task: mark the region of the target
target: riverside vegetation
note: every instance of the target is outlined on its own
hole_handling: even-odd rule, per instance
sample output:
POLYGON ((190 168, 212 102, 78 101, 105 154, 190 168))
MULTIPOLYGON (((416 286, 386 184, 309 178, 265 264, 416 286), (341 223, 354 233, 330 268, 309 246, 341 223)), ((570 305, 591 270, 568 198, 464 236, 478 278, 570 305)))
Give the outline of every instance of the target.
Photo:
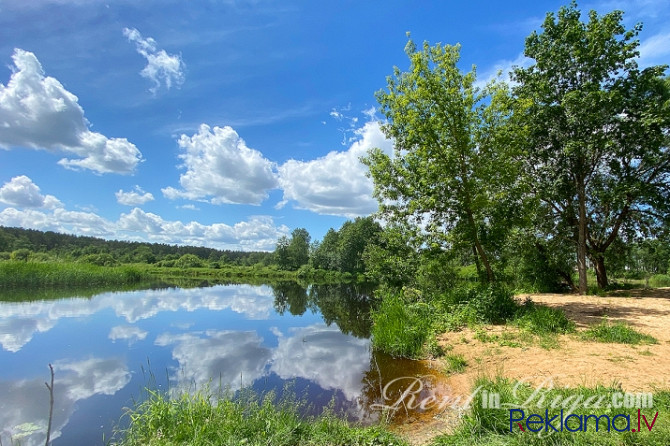
MULTIPOLYGON (((368 167, 380 208, 376 216, 385 222, 384 229, 370 216, 345 223, 339 230, 331 229, 320 242, 313 242, 307 230, 299 228, 279 240, 274 253, 235 253, 204 248, 110 242, 81 238, 51 243, 55 235, 5 228, 0 233, 0 268, 17 268, 16 262, 62 261, 93 264, 110 269, 129 262, 143 274, 162 273, 222 278, 235 277, 301 278, 305 280, 367 280, 377 283, 372 332, 373 347, 394 355, 415 358, 445 355, 435 336, 442 332, 487 324, 510 324, 550 349, 556 336, 575 332, 575 326, 561 311, 514 299, 515 292, 571 292, 601 295, 628 285, 667 286, 670 257, 670 79, 666 75, 667 66, 638 67, 640 25, 625 29, 622 10, 599 15, 593 10, 584 18, 575 1, 546 17, 540 32, 533 32, 526 40, 524 53, 531 65, 513 69, 511 85, 498 79, 478 88, 475 70, 464 72, 459 68, 460 46, 407 43, 408 70, 395 69, 377 98, 385 120, 382 131, 396 142, 393 156, 374 149, 362 160, 368 167)), ((254 444, 267 444, 267 437, 290 425, 285 437, 316 444, 357 444, 336 436, 328 443, 318 429, 337 430, 327 419, 304 425, 290 414, 260 403, 248 412, 233 403, 220 405, 238 424, 229 427, 205 395, 171 402, 158 396, 133 413, 128 442, 153 426, 153 444, 200 444, 196 433, 209 429, 210 413, 222 427, 254 444), (193 436, 182 439, 170 426, 180 420, 194 420, 193 436), (268 417, 268 434, 261 434, 258 413, 268 417), (205 415, 181 419, 192 410, 205 415)), ((509 434, 507 414, 473 408, 455 434, 437 439, 435 444, 546 444, 533 435, 509 434)), ((670 433, 666 423, 652 434, 560 435, 551 438, 555 444, 668 444, 670 433)), ((606 342, 655 342, 627 327, 606 322, 582 335, 606 342)), ((497 380, 486 383, 507 394, 513 383, 497 380)), ((660 410, 668 412, 668 394, 661 392, 660 410)), ((375 445, 376 437, 360 436, 375 445)), ((467 367, 455 358, 456 369, 467 367)))

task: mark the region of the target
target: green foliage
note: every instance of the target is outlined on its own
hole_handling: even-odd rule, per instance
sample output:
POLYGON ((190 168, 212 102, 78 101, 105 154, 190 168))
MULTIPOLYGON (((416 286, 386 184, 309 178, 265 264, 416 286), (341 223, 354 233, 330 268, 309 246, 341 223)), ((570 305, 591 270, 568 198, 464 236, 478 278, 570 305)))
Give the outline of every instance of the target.
POLYGON ((653 287, 670 287, 670 275, 668 274, 657 274, 649 278, 649 284, 653 287))
POLYGON ((416 277, 419 262, 417 252, 411 247, 408 233, 400 225, 388 225, 379 235, 378 243, 368 245, 362 256, 367 270, 366 274, 372 281, 399 288, 405 285, 412 285, 416 277))
POLYGON ((172 399, 159 392, 150 392, 147 400, 139 404, 126 415, 130 421, 130 426, 119 434, 120 438, 110 444, 118 446, 199 445, 220 445, 233 446, 242 445, 259 446, 263 445, 284 446, 306 445, 321 446, 349 445, 354 446, 368 446, 407 445, 404 441, 381 426, 361 427, 352 427, 329 412, 317 417, 301 418, 298 413, 301 404, 293 401, 277 401, 270 395, 261 400, 252 394, 245 393, 239 399, 233 400, 225 396, 214 396, 208 393, 184 394, 172 399))
POLYGON ((178 268, 193 268, 204 267, 204 261, 197 256, 193 254, 185 254, 175 261, 174 266, 178 268))
POLYGON ((582 339, 608 343, 635 344, 655 344, 658 342, 654 337, 639 332, 622 322, 618 322, 612 323, 607 320, 603 320, 600 324, 592 327, 582 333, 582 339))
POLYGON ((387 122, 383 127, 384 134, 395 141, 394 157, 377 149, 371 151, 362 161, 368 166, 375 185, 375 194, 380 204, 380 212, 385 220, 410 226, 416 237, 422 237, 426 245, 437 248, 455 245, 474 247, 490 281, 494 279, 490 256, 507 232, 503 229, 512 224, 521 208, 518 196, 514 189, 516 170, 509 142, 511 133, 505 127, 512 109, 505 84, 491 85, 482 93, 475 85, 475 72, 463 73, 459 68, 460 46, 423 44, 420 49, 409 39, 405 49, 410 62, 409 70, 402 72, 397 66, 387 80, 388 91, 378 91, 376 96, 387 122))
POLYGON ((27 262, 32 252, 28 249, 23 248, 13 251, 10 256, 10 259, 16 261, 20 261, 27 262))
POLYGON ((525 178, 541 205, 537 228, 545 236, 572 241, 576 250, 580 292, 586 293, 586 256, 595 264, 600 288, 607 287, 606 254, 617 238, 625 235, 630 237, 666 226, 670 204, 666 187, 670 172, 669 129, 670 123, 670 90, 664 76, 665 67, 651 67, 640 71, 637 65, 639 24, 628 31, 623 25, 623 11, 614 11, 601 16, 592 10, 584 22, 575 2, 553 14, 547 14, 541 33, 533 32, 526 40, 525 55, 536 62, 528 68, 517 68, 514 75, 518 105, 514 118, 525 131, 525 178))
POLYGON ((373 347, 394 356, 413 358, 421 357, 424 350, 424 344, 428 338, 431 331, 430 313, 430 307, 424 303, 408 302, 402 294, 394 291, 380 290, 376 294, 381 300, 379 307, 372 312, 372 341, 373 347))
POLYGON ((302 266, 307 264, 309 260, 310 244, 311 235, 303 228, 298 228, 293 230, 290 239, 284 235, 278 240, 275 251, 275 260, 281 269, 293 271, 297 270, 302 266))
POLYGON ((100 266, 117 266, 118 263, 111 254, 107 253, 103 253, 99 254, 89 254, 84 256, 80 258, 80 261, 84 263, 88 263, 100 266))
POLYGON ((447 354, 444 358, 446 364, 445 367, 445 373, 449 374, 453 374, 462 373, 466 368, 468 364, 462 355, 458 354, 447 354))
POLYGON ((147 276, 141 271, 129 266, 113 268, 81 263, 53 263, 14 261, 5 261, 0 263, 0 289, 8 289, 26 287, 39 287, 88 286, 99 286, 115 284, 121 285, 137 283, 147 276))
POLYGON ((352 221, 346 221, 338 231, 331 228, 326 234, 321 242, 313 244, 310 260, 311 265, 318 269, 334 270, 354 274, 363 274, 366 270, 366 265, 364 261, 364 251, 369 247, 376 246, 381 227, 372 217, 358 218, 352 221))
POLYGON ((564 312, 559 309, 549 307, 535 304, 531 301, 526 301, 519 311, 514 321, 514 324, 529 332, 537 334, 560 333, 570 333, 575 331, 575 323, 567 318, 564 312))
POLYGON ((519 309, 519 305, 508 288, 499 284, 484 284, 486 285, 466 286, 454 289, 451 293, 440 296, 440 302, 445 310, 445 314, 449 314, 453 321, 469 324, 485 323, 496 324, 503 323, 512 319, 519 309))

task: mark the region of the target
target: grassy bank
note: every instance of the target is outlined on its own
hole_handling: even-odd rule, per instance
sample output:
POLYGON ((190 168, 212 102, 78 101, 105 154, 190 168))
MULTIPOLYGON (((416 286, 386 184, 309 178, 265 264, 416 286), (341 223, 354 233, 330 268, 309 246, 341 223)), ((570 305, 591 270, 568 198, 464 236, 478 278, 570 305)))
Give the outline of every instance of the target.
MULTIPOLYGON (((530 431, 527 426, 537 429, 539 424, 526 423, 525 419, 521 423, 526 432, 522 432, 515 423, 510 433, 510 409, 517 408, 524 402, 529 401, 528 407, 523 408, 526 419, 532 414, 538 414, 545 418, 547 409, 550 416, 559 415, 562 407, 566 418, 570 408, 575 407, 571 412, 577 415, 607 415, 610 419, 620 414, 630 415, 630 429, 637 429, 637 408, 618 408, 606 407, 615 401, 615 395, 622 389, 605 387, 591 388, 584 387, 544 389, 533 396, 537 389, 501 378, 492 379, 480 378, 473 386, 473 390, 479 388, 480 395, 485 390, 500 395, 500 405, 510 404, 505 408, 482 408, 481 399, 475 399, 471 409, 463 418, 460 425, 454 433, 436 438, 432 441, 433 446, 458 445, 511 445, 556 445, 605 445, 609 446, 646 445, 670 445, 670 425, 667 421, 667 415, 670 411, 670 391, 653 392, 653 407, 639 409, 651 425, 654 415, 658 412, 658 417, 651 431, 642 420, 640 432, 618 432, 611 428, 609 433, 605 417, 598 420, 598 432, 595 428, 597 420, 589 418, 586 431, 570 432, 566 430, 555 432, 549 427, 545 433, 544 422, 541 435, 530 431), (590 407, 585 406, 590 397, 590 407), (544 403, 539 397, 544 395, 544 403), (601 407, 593 407, 599 402, 601 407)), ((567 423, 574 430, 578 425, 579 421, 574 418, 567 423)), ((626 424, 626 420, 619 418, 616 425, 621 430, 626 424)), ((551 424, 556 427, 560 427, 558 419, 551 424)), ((519 417, 519 413, 515 411, 514 416, 519 417)))
POLYGON ((225 398, 213 399, 211 395, 200 393, 171 399, 160 393, 152 392, 147 400, 140 404, 127 414, 130 420, 129 427, 118 434, 119 438, 112 446, 183 445, 271 445, 275 446, 320 445, 380 446, 394 445, 401 446, 407 443, 381 426, 363 427, 353 427, 331 414, 310 418, 300 418, 295 402, 275 402, 270 395, 260 402, 251 394, 235 401, 225 398))
POLYGON ((243 281, 247 283, 251 281, 259 281, 265 283, 272 282, 295 281, 310 283, 331 283, 352 282, 363 280, 363 276, 359 276, 335 271, 329 271, 304 267, 296 271, 282 270, 275 266, 253 265, 249 266, 233 265, 221 265, 217 268, 207 267, 191 267, 185 268, 143 265, 136 265, 136 267, 141 268, 153 276, 169 278, 177 278, 184 277, 223 281, 243 281))
POLYGON ((546 338, 575 331, 574 323, 568 320, 563 312, 559 310, 535 304, 531 301, 521 303, 514 299, 512 292, 502 285, 471 285, 460 287, 437 296, 423 297, 420 292, 412 289, 395 290, 383 289, 378 290, 375 295, 380 300, 380 304, 372 313, 372 343, 375 348, 391 355, 412 358, 420 358, 428 356, 438 356, 443 353, 436 347, 435 336, 448 331, 458 330, 466 326, 476 327, 482 324, 509 324, 517 327, 526 333, 528 337, 537 337, 549 344, 546 338))
POLYGON ((0 290, 8 291, 25 290, 32 292, 39 289, 54 288, 97 288, 111 286, 124 286, 135 285, 141 282, 162 281, 175 282, 204 280, 215 283, 223 283, 238 282, 263 284, 288 281, 298 281, 308 283, 332 283, 353 282, 363 278, 346 273, 305 268, 295 271, 288 271, 261 265, 246 266, 228 265, 216 268, 204 267, 161 267, 144 264, 129 264, 118 266, 103 266, 82 262, 30 261, 18 261, 6 260, 0 262, 0 290))
POLYGON ((1 261, 0 266, 0 289, 10 290, 20 288, 71 287, 96 287, 112 285, 125 285, 136 284, 149 277, 142 269, 133 266, 107 267, 81 263, 37 262, 11 261, 1 261))

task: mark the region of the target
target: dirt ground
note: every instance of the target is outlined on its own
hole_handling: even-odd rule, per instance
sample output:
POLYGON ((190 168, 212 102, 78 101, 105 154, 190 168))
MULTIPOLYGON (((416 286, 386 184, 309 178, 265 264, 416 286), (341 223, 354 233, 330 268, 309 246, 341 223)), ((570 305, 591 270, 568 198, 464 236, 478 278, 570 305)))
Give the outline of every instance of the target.
MULTIPOLYGON (((659 343, 651 345, 625 345, 583 341, 573 334, 559 336, 557 348, 545 349, 536 342, 524 341, 524 335, 512 327, 488 326, 482 332, 490 338, 510 339, 513 347, 499 341, 481 342, 472 330, 446 333, 440 337, 440 344, 450 349, 449 354, 461 354, 469 364, 463 373, 451 375, 443 383, 446 391, 456 396, 467 396, 477 376, 502 376, 523 381, 536 386, 550 382, 556 387, 593 386, 599 384, 618 387, 624 391, 635 392, 670 388, 670 287, 651 290, 630 290, 608 297, 549 294, 517 295, 521 301, 529 297, 536 303, 562 309, 568 318, 576 323, 578 332, 599 323, 606 317, 611 321, 623 321, 642 333, 653 335, 659 343)), ((434 436, 447 432, 457 424, 457 412, 446 411, 436 416, 432 415, 397 428, 416 445, 425 444, 434 436)), ((430 361, 437 372, 445 366, 439 361, 430 361)))

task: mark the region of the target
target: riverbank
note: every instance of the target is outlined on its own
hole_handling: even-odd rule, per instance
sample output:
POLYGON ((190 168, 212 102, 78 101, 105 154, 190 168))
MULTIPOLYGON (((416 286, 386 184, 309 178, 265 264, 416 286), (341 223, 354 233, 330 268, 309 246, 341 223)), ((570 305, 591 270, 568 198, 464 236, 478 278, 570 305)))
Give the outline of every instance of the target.
POLYGON ((127 264, 119 266, 102 266, 81 262, 42 262, 5 260, 0 262, 0 290, 19 290, 24 289, 34 291, 47 288, 80 287, 97 288, 107 286, 127 286, 145 282, 186 280, 191 281, 204 280, 216 283, 251 283, 260 284, 289 281, 324 284, 333 283, 346 283, 363 281, 364 277, 341 272, 303 268, 297 271, 281 270, 275 267, 256 265, 249 266, 225 265, 217 268, 203 267, 180 268, 176 267, 161 267, 145 264, 127 264))
POLYGON ((10 261, 0 261, 0 289, 9 289, 26 288, 35 289, 49 287, 96 287, 112 285, 128 285, 138 283, 144 279, 148 279, 149 275, 141 268, 129 265, 114 267, 107 267, 83 263, 10 261))

